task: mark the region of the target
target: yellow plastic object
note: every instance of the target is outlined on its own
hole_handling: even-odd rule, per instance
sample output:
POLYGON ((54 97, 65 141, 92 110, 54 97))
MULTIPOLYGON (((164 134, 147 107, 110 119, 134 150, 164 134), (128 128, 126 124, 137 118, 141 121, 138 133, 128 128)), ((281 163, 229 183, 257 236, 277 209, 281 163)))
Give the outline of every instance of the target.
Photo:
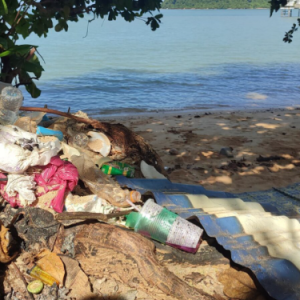
POLYGON ((34 278, 41 280, 43 283, 48 285, 51 286, 55 283, 59 286, 60 282, 49 274, 41 269, 37 266, 34 266, 30 271, 29 269, 28 274, 34 278))

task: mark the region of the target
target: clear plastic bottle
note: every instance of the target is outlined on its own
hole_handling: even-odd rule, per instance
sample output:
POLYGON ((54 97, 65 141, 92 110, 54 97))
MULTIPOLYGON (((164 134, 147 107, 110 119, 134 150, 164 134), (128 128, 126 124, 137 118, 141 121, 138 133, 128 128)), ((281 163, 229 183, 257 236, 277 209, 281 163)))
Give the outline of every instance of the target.
POLYGON ((88 144, 89 140, 89 138, 86 134, 82 133, 80 133, 76 134, 73 138, 73 142, 76 146, 80 147, 84 147, 88 144))
POLYGON ((18 115, 19 109, 22 105, 23 101, 23 95, 21 91, 17 88, 12 86, 10 86, 3 88, 3 89, 0 96, 0 123, 3 125, 14 124, 18 118, 18 115))

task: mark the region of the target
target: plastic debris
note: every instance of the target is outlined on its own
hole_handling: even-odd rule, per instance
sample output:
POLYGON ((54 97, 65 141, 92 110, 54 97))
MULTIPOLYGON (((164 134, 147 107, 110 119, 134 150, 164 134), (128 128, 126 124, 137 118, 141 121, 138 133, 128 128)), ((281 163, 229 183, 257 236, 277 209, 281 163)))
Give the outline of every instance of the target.
POLYGON ((97 213, 108 214, 112 213, 115 209, 115 207, 109 204, 106 200, 101 198, 96 195, 90 195, 81 197, 76 195, 71 195, 73 194, 69 193, 65 201, 65 210, 68 212, 86 212, 97 213))
POLYGON ((143 235, 176 248, 192 253, 196 252, 200 245, 200 241, 203 231, 201 228, 191 223, 172 212, 155 203, 153 199, 148 199, 144 205, 140 213, 134 212, 130 213, 127 217, 126 226, 134 228, 135 232, 141 233, 143 235))
POLYGON ((27 289, 30 293, 34 294, 38 294, 42 291, 44 286, 42 281, 40 280, 35 280, 31 282, 30 282, 27 287, 27 289))
POLYGON ((52 286, 55 282, 58 286, 60 282, 52 276, 46 272, 41 269, 40 267, 36 266, 33 267, 33 268, 27 271, 28 274, 34 278, 35 278, 42 281, 43 283, 49 285, 47 286, 52 286))
POLYGON ((79 175, 76 167, 72 163, 61 160, 58 156, 54 156, 56 157, 52 157, 50 162, 47 166, 41 167, 41 173, 35 175, 35 180, 39 186, 44 187, 45 192, 38 195, 40 196, 50 191, 54 190, 58 190, 57 196, 51 201, 51 206, 55 211, 60 213, 63 211, 65 194, 74 189, 77 184, 79 175))
POLYGON ((93 193, 106 200, 111 204, 118 207, 129 207, 130 205, 127 200, 129 200, 134 203, 135 202, 139 202, 141 199, 141 194, 137 191, 130 191, 127 189, 123 189, 119 187, 116 183, 112 184, 106 183, 92 182, 88 180, 84 181, 87 186, 93 193))
POLYGON ((100 132, 95 132, 91 131, 86 135, 90 136, 90 138, 88 144, 87 144, 90 149, 96 152, 98 152, 105 157, 109 155, 111 148, 111 144, 109 140, 106 135, 100 132))
POLYGON ((9 173, 19 174, 24 172, 31 166, 46 165, 50 162, 51 158, 57 154, 61 148, 59 140, 55 139, 50 141, 43 141, 38 139, 36 134, 27 132, 15 126, 0 126, 0 156, 4 158, 0 162, 0 169, 9 173))
POLYGON ((144 161, 142 160, 140 165, 141 171, 144 177, 150 179, 166 179, 166 177, 162 174, 157 171, 153 166, 149 165, 144 161))
POLYGON ((22 111, 20 114, 20 118, 24 117, 28 118, 36 123, 36 125, 39 124, 44 121, 49 121, 49 119, 44 112, 32 111, 22 111))
POLYGON ((2 89, 0 97, 0 123, 4 125, 10 124, 14 124, 16 121, 18 117, 19 108, 22 106, 23 100, 23 95, 21 91, 17 88, 12 86, 9 86, 2 89))
POLYGON ((69 160, 70 160, 72 156, 80 156, 81 154, 79 150, 75 148, 70 146, 67 144, 63 142, 61 144, 64 155, 64 157, 68 159, 69 160))
POLYGON ((78 147, 83 147, 87 146, 87 145, 89 142, 89 138, 86 134, 82 133, 77 133, 79 134, 74 135, 73 139, 73 143, 78 147))
MULTIPOLYGON (((36 199, 35 192, 36 184, 34 180, 34 176, 30 176, 15 174, 11 174, 7 176, 8 180, 7 184, 1 182, 0 185, 1 194, 5 200, 9 202, 12 207, 19 207, 17 206, 25 207, 32 204, 36 199)), ((2 174, 0 174, 0 177, 6 177, 2 174)))
POLYGON ((56 136, 61 142, 63 139, 63 133, 61 131, 48 129, 49 128, 45 128, 41 126, 37 126, 37 129, 36 134, 42 136, 56 136))
POLYGON ((36 266, 42 270, 44 272, 54 278, 57 285, 62 284, 65 276, 65 271, 63 263, 61 259, 56 253, 52 252, 47 249, 43 249, 40 253, 35 256, 36 260, 37 258, 36 266))
POLYGON ((122 175, 128 177, 134 177, 135 171, 135 169, 129 165, 125 163, 117 162, 111 162, 113 163, 103 164, 101 168, 101 169, 105 174, 112 175, 122 175))
POLYGON ((112 162, 113 160, 111 158, 107 157, 102 157, 95 161, 96 166, 101 169, 102 166, 106 163, 112 162))

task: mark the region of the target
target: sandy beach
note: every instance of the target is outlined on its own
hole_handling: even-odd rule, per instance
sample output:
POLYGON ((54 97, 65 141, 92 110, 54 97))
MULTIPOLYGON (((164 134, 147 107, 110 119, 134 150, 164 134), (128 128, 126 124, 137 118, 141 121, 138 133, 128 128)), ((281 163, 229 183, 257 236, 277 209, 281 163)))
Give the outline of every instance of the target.
POLYGON ((285 109, 247 111, 199 112, 158 114, 144 115, 144 116, 109 118, 111 122, 124 124, 139 134, 153 146, 162 159, 171 181, 183 183, 199 184, 208 189, 237 193, 249 191, 256 191, 269 189, 273 187, 283 187, 299 181, 300 169, 300 152, 299 145, 300 123, 300 108, 287 108, 285 109), (220 154, 220 149, 232 147, 232 158, 220 154), (265 161, 256 161, 261 156, 268 159, 265 161), (277 156, 272 160, 268 161, 269 156, 277 156))

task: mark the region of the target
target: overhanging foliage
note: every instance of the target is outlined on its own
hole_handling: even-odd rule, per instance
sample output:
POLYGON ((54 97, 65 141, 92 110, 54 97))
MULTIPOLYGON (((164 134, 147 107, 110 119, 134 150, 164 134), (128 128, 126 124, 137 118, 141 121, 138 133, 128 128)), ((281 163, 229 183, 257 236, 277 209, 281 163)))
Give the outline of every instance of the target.
POLYGON ((126 21, 130 22, 138 18, 142 20, 154 30, 158 28, 162 18, 162 14, 153 15, 153 12, 160 9, 161 0, 43 0, 39 1, 29 0, 20 1, 16 0, 0 0, 0 49, 1 69, 0 80, 11 84, 15 80, 17 85, 24 85, 32 97, 38 97, 41 92, 36 86, 33 80, 39 78, 44 70, 40 63, 37 53, 38 46, 32 45, 18 45, 18 41, 21 36, 25 39, 32 34, 46 37, 50 29, 54 27, 55 31, 68 30, 68 26, 69 22, 76 22, 86 14, 90 14, 95 18, 103 18, 106 16, 109 21, 115 20, 119 15, 126 21), (145 13, 150 13, 150 17, 142 18, 145 13))

